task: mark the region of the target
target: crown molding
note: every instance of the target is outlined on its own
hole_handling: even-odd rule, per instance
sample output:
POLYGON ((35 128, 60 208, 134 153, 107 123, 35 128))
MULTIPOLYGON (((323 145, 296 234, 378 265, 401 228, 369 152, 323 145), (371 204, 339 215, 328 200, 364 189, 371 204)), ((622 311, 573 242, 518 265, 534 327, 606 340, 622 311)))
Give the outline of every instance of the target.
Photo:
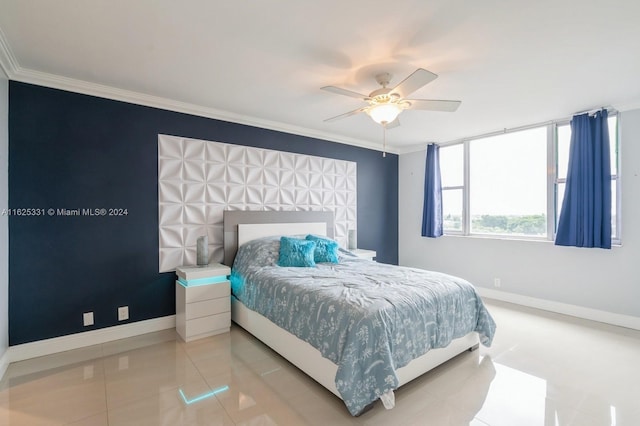
MULTIPOLYGON (((302 127, 269 120, 246 116, 217 109, 128 90, 41 72, 32 70, 19 68, 11 79, 22 82, 89 95, 104 98, 178 112, 271 130, 350 145, 379 151, 383 151, 381 145, 354 138, 350 138, 330 133, 317 131, 302 127)), ((388 153, 397 154, 397 149, 387 149, 388 153)))
POLYGON ((401 147, 397 149, 397 154, 399 155, 410 154, 421 152, 426 152, 428 145, 432 142, 424 142, 426 143, 417 144, 401 147))
MULTIPOLYGON (((427 147, 431 142, 424 142, 426 143, 403 146, 396 148, 396 154, 401 155, 427 151, 427 147)), ((612 108, 619 112, 625 112, 640 109, 640 100, 612 105, 612 108)), ((440 143, 441 146, 461 142, 464 140, 475 139, 503 133, 503 130, 496 131, 482 134, 440 143)), ((514 130, 530 128, 547 125, 551 123, 566 121, 567 122, 572 118, 568 116, 564 118, 525 126, 513 128, 507 130, 514 130)))
POLYGON ((12 79, 19 67, 16 59, 12 52, 4 34, 0 27, 0 69, 7 79, 12 79))
MULTIPOLYGON (((318 131, 302 127, 279 122, 246 116, 217 109, 137 92, 66 77, 22 68, 13 54, 4 34, 0 28, 0 67, 8 79, 57 89, 141 105, 193 115, 302 136, 330 141, 378 151, 382 151, 382 146, 371 142, 330 133, 318 131)), ((386 151, 393 154, 398 154, 397 149, 390 147, 386 151)))
POLYGON ((636 100, 638 101, 629 102, 616 105, 613 105, 615 109, 620 112, 624 112, 633 110, 640 109, 640 100, 636 100))

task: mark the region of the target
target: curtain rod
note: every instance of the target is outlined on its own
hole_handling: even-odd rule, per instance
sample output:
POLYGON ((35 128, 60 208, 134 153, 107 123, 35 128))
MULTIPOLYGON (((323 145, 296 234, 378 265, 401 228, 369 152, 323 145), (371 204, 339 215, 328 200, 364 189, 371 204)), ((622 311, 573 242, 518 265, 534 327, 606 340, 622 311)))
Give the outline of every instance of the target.
MULTIPOLYGON (((552 124, 566 122, 571 120, 573 116, 560 119, 550 120, 533 124, 507 128, 469 137, 461 138, 454 140, 436 144, 440 146, 446 146, 461 143, 465 141, 495 136, 512 132, 520 131, 552 124)), ((605 108, 610 114, 618 113, 612 106, 604 106, 602 107, 578 112, 572 115, 577 115, 587 113, 592 114, 605 108)))
POLYGON ((587 113, 589 114, 593 114, 604 109, 605 109, 609 112, 614 112, 615 110, 613 107, 609 106, 603 106, 603 107, 592 109, 582 111, 574 113, 573 116, 587 113))

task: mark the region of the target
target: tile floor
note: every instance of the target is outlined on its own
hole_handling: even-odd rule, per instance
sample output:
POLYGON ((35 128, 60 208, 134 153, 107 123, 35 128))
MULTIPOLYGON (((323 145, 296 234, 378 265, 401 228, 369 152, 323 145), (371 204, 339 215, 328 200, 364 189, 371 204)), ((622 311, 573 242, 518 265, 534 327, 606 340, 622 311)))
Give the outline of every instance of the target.
POLYGON ((396 408, 386 411, 380 403, 359 418, 351 417, 340 400, 300 372, 236 325, 230 333, 187 343, 181 342, 172 330, 127 339, 12 364, 0 384, 0 425, 252 425, 436 425, 515 426, 540 425, 613 426, 640 425, 640 332, 487 300, 487 305, 497 322, 498 330, 493 346, 462 355, 396 391, 396 408))

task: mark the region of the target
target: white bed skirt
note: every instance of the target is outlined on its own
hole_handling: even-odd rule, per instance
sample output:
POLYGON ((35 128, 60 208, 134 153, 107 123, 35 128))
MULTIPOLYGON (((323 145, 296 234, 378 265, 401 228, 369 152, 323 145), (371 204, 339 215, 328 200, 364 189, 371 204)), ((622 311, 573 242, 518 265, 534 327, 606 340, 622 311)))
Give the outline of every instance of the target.
MULTIPOLYGON (((276 325, 260 314, 247 308, 244 304, 232 296, 232 320, 296 366, 320 384, 341 398, 336 388, 335 381, 337 366, 332 362, 321 355, 319 351, 306 342, 299 339, 294 335, 276 325)), ((400 368, 396 371, 400 386, 405 384, 461 353, 479 344, 479 333, 473 332, 452 341, 450 345, 445 348, 433 349, 426 354, 414 360, 404 367, 400 368)))

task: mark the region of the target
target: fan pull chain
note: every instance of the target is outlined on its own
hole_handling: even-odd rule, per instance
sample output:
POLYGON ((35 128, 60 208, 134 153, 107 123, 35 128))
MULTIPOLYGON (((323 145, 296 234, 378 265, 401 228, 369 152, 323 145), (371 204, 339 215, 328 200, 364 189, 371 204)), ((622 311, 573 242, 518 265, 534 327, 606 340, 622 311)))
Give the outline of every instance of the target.
POLYGON ((383 158, 386 157, 386 123, 383 123, 383 158))

